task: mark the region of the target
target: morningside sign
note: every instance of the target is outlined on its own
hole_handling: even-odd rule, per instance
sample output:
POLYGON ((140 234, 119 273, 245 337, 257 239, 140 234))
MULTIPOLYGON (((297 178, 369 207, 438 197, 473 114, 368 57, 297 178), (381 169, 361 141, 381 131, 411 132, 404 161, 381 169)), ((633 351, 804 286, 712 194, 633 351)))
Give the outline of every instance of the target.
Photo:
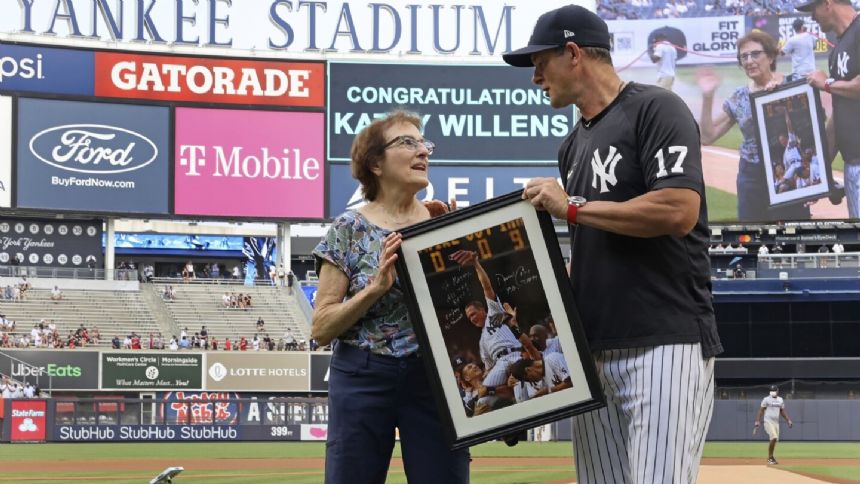
MULTIPOLYGON (((356 53, 434 56, 498 56, 526 43, 532 27, 543 8, 537 8, 526 0, 421 1, 393 0, 374 2, 282 0, 144 0, 133 1, 87 0, 60 0, 54 1, 20 0, 11 4, 0 20, 0 32, 127 43, 139 43, 314 53, 356 53)), ((594 2, 573 2, 592 7, 594 2)))

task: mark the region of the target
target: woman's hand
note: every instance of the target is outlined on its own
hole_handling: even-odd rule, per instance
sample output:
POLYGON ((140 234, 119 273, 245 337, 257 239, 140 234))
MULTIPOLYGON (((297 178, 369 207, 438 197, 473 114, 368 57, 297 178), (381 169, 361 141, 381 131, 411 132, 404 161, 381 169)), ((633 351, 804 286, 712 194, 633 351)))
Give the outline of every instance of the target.
POLYGON ((713 69, 709 67, 703 67, 696 70, 696 81, 700 90, 704 96, 713 96, 715 92, 722 82, 719 77, 713 69))
POLYGON ((373 293, 380 297, 390 290, 396 278, 396 271, 394 265, 397 259, 397 253, 402 241, 402 235, 396 232, 391 232, 384 240, 382 252, 379 259, 379 266, 377 274, 371 277, 368 287, 373 293))

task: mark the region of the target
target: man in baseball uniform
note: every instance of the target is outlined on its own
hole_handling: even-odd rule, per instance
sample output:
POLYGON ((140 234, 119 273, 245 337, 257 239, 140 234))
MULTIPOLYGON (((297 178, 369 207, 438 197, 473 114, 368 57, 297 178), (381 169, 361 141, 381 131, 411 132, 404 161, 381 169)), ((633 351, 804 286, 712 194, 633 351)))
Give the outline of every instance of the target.
POLYGON ((714 356, 723 350, 716 329, 711 290, 707 212, 701 162, 701 140, 695 119, 679 96, 663 88, 621 81, 612 65, 609 29, 603 20, 583 7, 570 5, 543 14, 537 21, 527 47, 502 55, 509 65, 534 68, 532 81, 544 91, 554 109, 576 105, 582 115, 558 151, 561 186, 556 178, 532 178, 522 193, 535 207, 568 222, 571 239, 571 286, 608 406, 575 417, 573 430, 578 483, 695 483, 713 407, 714 356))
POLYGON ((490 279, 480 263, 476 251, 459 250, 450 255, 450 259, 465 267, 473 267, 483 290, 485 304, 478 300, 467 303, 464 309, 467 319, 475 326, 482 329, 479 345, 480 356, 486 370, 483 385, 490 387, 505 385, 507 381, 507 370, 510 365, 521 358, 525 345, 532 346, 529 336, 520 332, 515 318, 508 314, 497 296, 490 279))
POLYGON ((775 448, 778 441, 780 432, 779 421, 780 416, 784 417, 790 429, 794 424, 785 411, 783 399, 778 396, 778 387, 775 385, 771 385, 769 395, 762 400, 760 408, 755 420, 753 431, 754 435, 759 428, 764 416, 764 429, 770 439, 767 464, 772 465, 779 464, 774 457, 775 448))
POLYGON ((510 366, 511 379, 516 381, 509 380, 509 384, 513 382, 514 395, 517 401, 520 402, 572 387, 572 381, 565 360, 561 353, 545 354, 543 359, 534 360, 525 358, 518 361, 510 366))

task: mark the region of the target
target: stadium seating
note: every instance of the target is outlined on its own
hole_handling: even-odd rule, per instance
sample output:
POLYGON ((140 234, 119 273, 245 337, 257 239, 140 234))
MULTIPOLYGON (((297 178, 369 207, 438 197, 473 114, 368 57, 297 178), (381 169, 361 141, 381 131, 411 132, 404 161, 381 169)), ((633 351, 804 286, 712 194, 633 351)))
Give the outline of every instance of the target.
POLYGON ((296 339, 309 340, 309 327, 293 296, 289 296, 286 289, 262 285, 247 287, 242 285, 213 283, 209 281, 184 284, 174 279, 166 280, 156 279, 151 287, 159 291, 166 284, 171 284, 175 291, 176 297, 175 301, 159 300, 175 325, 173 333, 164 335, 167 341, 172 334, 178 336, 181 329, 188 327, 189 337, 200 330, 202 325, 207 326, 210 337, 215 337, 222 345, 227 336, 234 342, 243 336, 250 340, 256 332, 256 321, 261 316, 265 322, 265 330, 261 335, 267 333, 276 341, 284 336, 287 329, 291 330, 296 339), (222 296, 225 291, 252 295, 252 307, 248 309, 225 308, 222 303, 222 296))
POLYGON ((63 290, 63 299, 59 301, 51 301, 51 290, 33 288, 28 291, 25 300, 15 302, 0 299, 0 313, 8 319, 15 321, 17 326, 15 333, 29 333, 32 327, 43 319, 55 321, 60 338, 66 338, 70 331, 75 331, 82 324, 91 331, 93 327, 98 327, 101 337, 99 344, 90 346, 109 348, 113 337, 119 335, 121 339, 133 331, 144 338, 151 332, 156 333, 161 331, 150 309, 138 291, 70 290, 63 290))

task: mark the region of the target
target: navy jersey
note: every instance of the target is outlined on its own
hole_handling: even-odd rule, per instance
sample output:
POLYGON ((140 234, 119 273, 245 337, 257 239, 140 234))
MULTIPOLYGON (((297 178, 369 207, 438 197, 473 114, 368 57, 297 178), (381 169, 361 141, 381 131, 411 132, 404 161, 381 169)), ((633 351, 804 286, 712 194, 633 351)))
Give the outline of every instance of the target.
POLYGON ((723 350, 716 332, 711 292, 707 216, 701 164, 701 146, 697 123, 683 101, 674 93, 657 87, 631 83, 598 115, 587 122, 581 120, 562 145, 559 155, 561 176, 569 195, 582 195, 590 201, 626 201, 651 191, 666 188, 694 189, 701 197, 699 217, 693 230, 685 237, 663 236, 649 238, 629 237, 585 226, 571 226, 572 284, 581 318, 592 350, 616 349, 679 343, 701 343, 704 357, 713 356, 723 350))
MULTIPOLYGON (((860 100, 834 95, 833 100, 833 113, 835 124, 837 148, 841 153, 846 162, 860 163, 860 139, 857 135, 857 125, 860 121, 860 100)), ((860 75, 860 20, 858 15, 838 40, 837 44, 831 51, 829 58, 829 68, 830 76, 836 80, 849 81, 860 75)))

